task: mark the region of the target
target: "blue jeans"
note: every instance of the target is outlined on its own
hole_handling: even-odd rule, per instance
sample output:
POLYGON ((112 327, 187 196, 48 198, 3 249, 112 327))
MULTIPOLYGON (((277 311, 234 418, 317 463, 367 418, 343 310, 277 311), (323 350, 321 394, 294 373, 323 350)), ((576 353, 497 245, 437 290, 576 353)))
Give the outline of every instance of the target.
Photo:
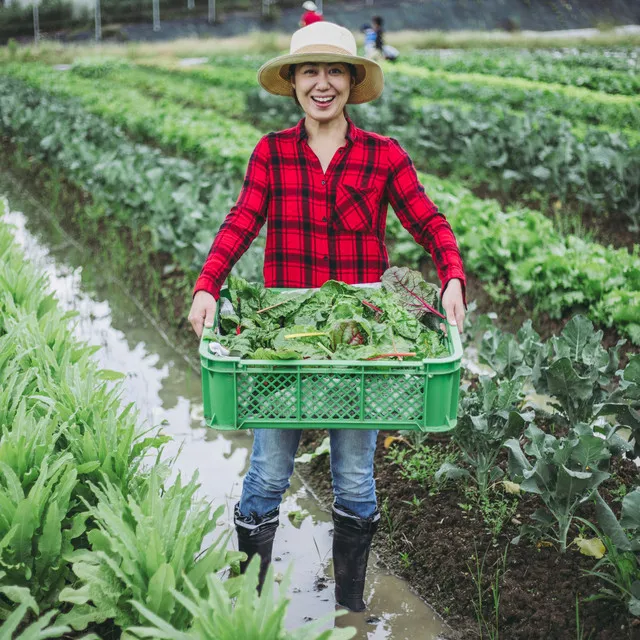
MULTIPOLYGON (((244 521, 256 525, 280 506, 283 494, 287 490, 294 465, 294 460, 302 430, 290 429, 256 429, 249 469, 244 479, 239 511, 244 521)), ((330 458, 334 495, 334 504, 347 509, 360 518, 370 518, 376 511, 375 481, 373 475, 373 464, 377 434, 375 430, 330 430, 330 458)))

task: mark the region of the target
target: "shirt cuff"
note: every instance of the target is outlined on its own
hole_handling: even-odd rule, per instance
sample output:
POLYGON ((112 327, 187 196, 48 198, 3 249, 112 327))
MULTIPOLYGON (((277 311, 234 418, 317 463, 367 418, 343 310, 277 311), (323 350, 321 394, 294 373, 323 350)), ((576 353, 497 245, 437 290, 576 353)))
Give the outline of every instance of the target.
POLYGON ((196 282, 193 292, 193 297, 198 291, 203 290, 209 293, 214 297, 217 302, 219 298, 221 286, 215 282, 212 278, 206 275, 200 275, 196 282))

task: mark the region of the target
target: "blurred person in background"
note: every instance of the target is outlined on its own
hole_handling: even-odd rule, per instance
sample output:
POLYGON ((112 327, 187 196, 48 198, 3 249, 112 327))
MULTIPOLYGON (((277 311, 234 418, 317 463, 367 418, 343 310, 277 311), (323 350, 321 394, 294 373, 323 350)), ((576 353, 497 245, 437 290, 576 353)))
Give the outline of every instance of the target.
POLYGON ((302 8, 306 11, 303 14, 299 23, 300 27, 304 27, 317 22, 323 21, 323 16, 318 10, 317 4, 311 0, 307 0, 302 4, 302 8))
POLYGON ((366 23, 361 26, 361 31, 364 35, 364 56, 370 59, 374 60, 379 57, 378 51, 376 47, 377 33, 370 24, 366 23))
MULTIPOLYGON (((357 128, 347 115, 346 105, 371 102, 382 94, 384 83, 382 68, 374 61, 357 55, 356 39, 349 30, 328 22, 318 22, 297 30, 291 37, 290 53, 267 61, 258 72, 258 82, 269 93, 295 100, 305 114, 295 127, 265 135, 253 151, 238 200, 219 229, 196 284, 189 320, 197 335, 213 324, 220 290, 231 269, 267 222, 264 274, 264 286, 280 288, 316 288, 333 279, 352 284, 377 283, 389 264, 385 235, 388 203, 414 239, 432 255, 441 282, 442 305, 448 321, 463 330, 465 275, 457 243, 447 219, 428 198, 407 152, 393 139, 357 128)), ((369 549, 380 519, 375 489, 374 458, 378 431, 365 429, 329 429, 331 470, 333 485, 333 558, 336 604, 355 612, 366 609, 363 598, 369 549)), ((248 556, 240 565, 243 572, 253 556, 260 556, 260 589, 271 560, 282 498, 289 485, 302 430, 269 428, 255 430, 250 464, 234 514, 239 549, 248 556)))
POLYGON ((383 17, 377 15, 372 17, 372 29, 375 34, 375 51, 380 58, 391 61, 394 61, 398 58, 399 54, 398 50, 391 46, 384 43, 383 17))

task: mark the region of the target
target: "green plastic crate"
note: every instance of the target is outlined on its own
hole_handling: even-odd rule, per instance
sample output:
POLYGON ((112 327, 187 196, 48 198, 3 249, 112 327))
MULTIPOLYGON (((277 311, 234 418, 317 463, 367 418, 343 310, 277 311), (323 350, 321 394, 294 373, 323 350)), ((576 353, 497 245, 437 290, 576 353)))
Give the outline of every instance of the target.
POLYGON ((208 426, 222 430, 266 428, 403 429, 430 432, 448 431, 456 425, 462 347, 457 327, 448 325, 449 357, 402 362, 306 360, 290 361, 254 360, 216 356, 208 350, 208 341, 202 339, 199 349, 201 365, 204 413, 208 426))

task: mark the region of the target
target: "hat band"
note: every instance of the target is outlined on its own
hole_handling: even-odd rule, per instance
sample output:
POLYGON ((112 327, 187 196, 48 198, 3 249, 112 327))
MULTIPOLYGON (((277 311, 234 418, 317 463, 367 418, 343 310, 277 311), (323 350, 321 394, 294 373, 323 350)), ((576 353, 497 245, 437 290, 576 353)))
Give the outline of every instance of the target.
POLYGON ((334 53, 340 55, 356 56, 353 53, 345 49, 331 45, 316 44, 314 45, 309 45, 299 48, 291 53, 290 55, 310 54, 316 54, 334 53))

